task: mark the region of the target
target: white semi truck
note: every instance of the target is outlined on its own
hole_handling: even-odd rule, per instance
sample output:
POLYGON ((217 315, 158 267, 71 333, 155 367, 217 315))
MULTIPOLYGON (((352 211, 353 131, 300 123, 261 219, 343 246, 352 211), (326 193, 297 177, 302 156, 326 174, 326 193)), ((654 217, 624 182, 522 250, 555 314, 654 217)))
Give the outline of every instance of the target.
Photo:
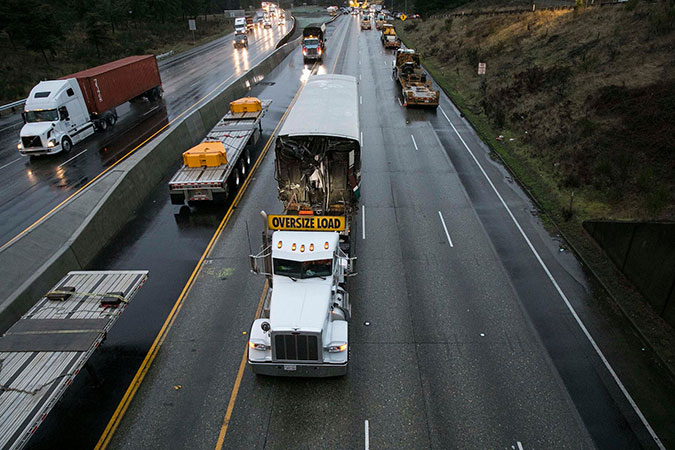
POLYGON ((361 150, 357 83, 355 77, 343 75, 317 75, 309 78, 280 131, 275 146, 275 176, 285 214, 267 216, 261 252, 250 257, 252 272, 266 274, 270 286, 265 297, 261 315, 253 323, 249 337, 248 363, 256 374, 288 376, 338 376, 346 374, 349 357, 348 323, 351 317, 351 302, 348 290, 350 276, 354 275, 354 216, 358 210, 361 150))
POLYGON ((22 115, 25 123, 20 133, 20 137, 17 147, 22 155, 39 155, 70 151, 73 146, 98 130, 103 131, 115 124, 118 118, 116 107, 126 102, 142 98, 154 101, 160 98, 163 92, 160 75, 155 55, 141 55, 128 57, 63 77, 57 80, 43 81, 34 87, 27 98, 22 115))

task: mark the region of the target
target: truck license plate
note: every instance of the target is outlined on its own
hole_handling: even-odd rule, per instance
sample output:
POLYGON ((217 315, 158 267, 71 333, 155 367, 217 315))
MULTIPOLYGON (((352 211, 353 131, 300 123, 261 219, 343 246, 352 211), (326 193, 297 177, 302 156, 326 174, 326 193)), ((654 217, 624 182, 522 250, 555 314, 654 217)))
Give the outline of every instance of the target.
POLYGON ((284 365, 284 370, 287 371, 296 371, 297 367, 296 365, 284 365))

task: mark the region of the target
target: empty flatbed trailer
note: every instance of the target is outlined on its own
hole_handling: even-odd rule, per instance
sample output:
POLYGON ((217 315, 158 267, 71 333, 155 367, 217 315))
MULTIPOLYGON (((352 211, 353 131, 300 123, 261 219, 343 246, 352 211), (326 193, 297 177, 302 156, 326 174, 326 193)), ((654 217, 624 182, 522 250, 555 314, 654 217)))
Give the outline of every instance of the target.
POLYGON ((68 274, 0 338, 0 450, 21 449, 27 442, 103 340, 110 329, 147 278, 148 271, 75 271, 68 274))

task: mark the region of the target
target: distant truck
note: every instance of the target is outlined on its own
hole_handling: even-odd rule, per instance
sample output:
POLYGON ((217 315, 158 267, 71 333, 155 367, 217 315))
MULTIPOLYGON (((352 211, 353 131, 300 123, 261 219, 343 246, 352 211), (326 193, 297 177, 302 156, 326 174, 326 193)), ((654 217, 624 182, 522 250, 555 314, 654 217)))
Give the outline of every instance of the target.
POLYGON ((224 203, 230 192, 234 192, 239 188, 251 166, 251 147, 256 144, 262 133, 261 120, 272 101, 264 101, 251 97, 246 97, 230 103, 230 110, 207 135, 201 143, 183 153, 183 164, 169 182, 170 202, 175 205, 182 205, 186 202, 212 201, 218 203, 224 203))
POLYGON ((372 25, 370 16, 365 14, 361 22, 361 30, 370 30, 372 29, 372 25))
POLYGON ((247 28, 247 24, 246 17, 236 17, 234 23, 234 27, 235 33, 245 33, 248 31, 247 28))
POLYGON ((275 176, 284 214, 265 216, 266 221, 262 250, 258 255, 251 255, 251 271, 266 274, 270 287, 266 294, 260 316, 255 319, 249 334, 248 363, 256 375, 325 377, 346 375, 349 359, 348 323, 351 318, 351 303, 348 280, 354 274, 355 228, 354 216, 358 211, 361 158, 358 91, 356 79, 350 75, 327 75, 310 76, 282 127, 275 143, 275 176))
POLYGON ((398 81, 401 86, 405 106, 427 106, 437 108, 439 104, 440 96, 440 91, 434 90, 431 80, 424 71, 421 66, 419 54, 413 49, 398 49, 396 53, 396 57, 393 70, 393 76, 398 81))
POLYGON ((393 25, 386 23, 382 25, 381 39, 382 43, 385 48, 391 48, 396 49, 400 48, 401 44, 400 40, 399 40, 393 25))
POLYGON ((385 22, 385 18, 384 14, 378 14, 377 17, 375 24, 376 28, 376 30, 381 30, 383 25, 385 22))
POLYGON ((103 131, 115 124, 118 118, 116 108, 126 102, 144 98, 150 101, 158 100, 163 94, 161 79, 155 55, 143 55, 131 56, 54 80, 41 82, 32 89, 26 101, 22 115, 25 124, 21 130, 18 151, 24 155, 39 155, 70 151, 74 145, 97 131, 103 131))
POLYGON ((253 32, 255 27, 254 22, 254 20, 252 14, 247 13, 245 17, 246 25, 246 31, 249 32, 253 32))
POLYGON ((323 56, 325 52, 325 32, 326 28, 325 24, 314 23, 307 26, 303 29, 303 33, 302 50, 304 63, 305 62, 318 60, 323 61, 323 56))

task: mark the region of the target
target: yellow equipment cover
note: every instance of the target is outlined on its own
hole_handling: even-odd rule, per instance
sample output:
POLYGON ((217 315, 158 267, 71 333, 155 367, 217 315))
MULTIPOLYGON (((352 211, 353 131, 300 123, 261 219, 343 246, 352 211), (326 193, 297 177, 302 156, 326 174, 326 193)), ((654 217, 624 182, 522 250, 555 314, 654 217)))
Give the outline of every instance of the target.
POLYGON ((230 111, 234 114, 238 113, 253 112, 261 111, 262 109, 261 101, 257 98, 253 97, 246 97, 230 102, 230 111))
POLYGON ((216 167, 227 163, 226 151, 222 142, 204 142, 183 153, 184 165, 193 168, 205 166, 210 167, 216 167))

